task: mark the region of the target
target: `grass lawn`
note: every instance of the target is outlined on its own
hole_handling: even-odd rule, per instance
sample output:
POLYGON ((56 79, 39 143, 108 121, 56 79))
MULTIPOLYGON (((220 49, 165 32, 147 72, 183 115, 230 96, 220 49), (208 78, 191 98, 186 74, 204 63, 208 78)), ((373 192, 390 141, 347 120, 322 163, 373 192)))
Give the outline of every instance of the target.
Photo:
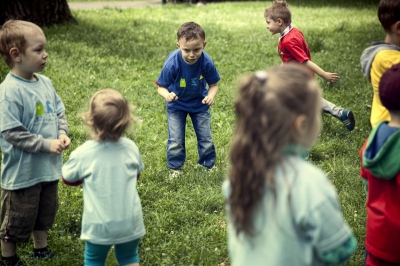
MULTIPOLYGON (((114 2, 118 1, 120 2, 121 0, 67 0, 67 2, 114 2)), ((122 0, 123 1, 127 1, 131 2, 136 1, 149 1, 147 0, 122 0)))
MULTIPOLYGON (((87 108, 88 99, 97 90, 108 87, 121 91, 137 108, 136 113, 142 120, 141 125, 135 127, 135 133, 130 135, 139 146, 146 168, 141 177, 138 188, 141 197, 147 234, 141 241, 140 256, 142 265, 225 265, 228 258, 224 206, 221 190, 221 185, 227 174, 229 165, 228 154, 234 121, 233 104, 236 94, 237 79, 241 74, 281 64, 277 49, 278 36, 273 36, 266 30, 263 12, 266 4, 261 2, 231 3, 209 4, 202 8, 184 5, 168 5, 159 7, 125 10, 107 8, 96 11, 72 11, 80 25, 62 25, 43 29, 47 35, 49 58, 48 65, 43 74, 51 78, 56 89, 66 105, 72 146, 64 155, 65 161, 73 150, 87 139, 86 131, 78 115, 87 108), (211 55, 221 76, 216 104, 211 108, 213 135, 217 151, 217 170, 210 173, 201 172, 196 163, 198 158, 194 132, 190 122, 187 129, 187 157, 182 176, 178 178, 169 178, 166 162, 165 148, 167 137, 165 102, 157 95, 155 83, 167 55, 176 48, 176 32, 180 25, 188 21, 197 21, 205 30, 208 43, 205 51, 211 55)), ((302 1, 302 7, 294 1, 291 7, 294 25, 303 31, 310 47, 313 61, 327 71, 340 73, 341 79, 338 84, 331 85, 318 78, 326 99, 354 111, 357 121, 355 130, 349 133, 339 121, 324 114, 322 134, 311 150, 309 160, 326 172, 337 189, 345 218, 354 231, 359 242, 357 253, 346 265, 362 265, 364 256, 363 243, 365 232, 365 196, 359 174, 358 151, 370 131, 369 117, 373 91, 361 73, 359 59, 362 51, 373 41, 384 39, 384 34, 376 16, 375 5, 322 6, 316 1, 302 1)), ((57 254, 56 259, 39 265, 82 265, 84 244, 79 238, 83 199, 81 188, 59 185, 60 205, 56 223, 49 235, 50 246, 57 254)), ((32 247, 30 243, 18 246, 20 255, 32 266, 29 255, 32 247)), ((8 72, 7 65, 0 63, 0 81, 8 72)), ((106 265, 117 265, 114 255, 110 255, 106 265)))

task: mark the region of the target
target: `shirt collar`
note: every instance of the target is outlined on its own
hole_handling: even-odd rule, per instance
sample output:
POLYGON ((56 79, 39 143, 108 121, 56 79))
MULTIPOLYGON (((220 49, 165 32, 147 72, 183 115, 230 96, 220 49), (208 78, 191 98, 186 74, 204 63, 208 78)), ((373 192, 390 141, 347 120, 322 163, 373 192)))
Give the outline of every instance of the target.
POLYGON ((281 34, 279 38, 279 41, 293 29, 293 28, 292 24, 289 24, 281 34))

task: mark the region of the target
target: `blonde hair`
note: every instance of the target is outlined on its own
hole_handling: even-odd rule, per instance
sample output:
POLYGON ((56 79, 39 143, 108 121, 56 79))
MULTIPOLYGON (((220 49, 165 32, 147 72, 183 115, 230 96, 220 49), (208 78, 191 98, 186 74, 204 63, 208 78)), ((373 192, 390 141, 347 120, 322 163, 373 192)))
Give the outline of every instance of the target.
POLYGON ((10 20, 5 22, 0 29, 0 52, 4 60, 9 67, 13 67, 13 61, 10 54, 10 50, 15 47, 20 53, 24 54, 26 49, 27 43, 26 36, 31 36, 38 33, 44 34, 41 28, 35 24, 27 21, 17 20, 10 20))
POLYGON ((121 93, 113 89, 104 89, 95 93, 91 98, 89 105, 89 111, 83 114, 83 118, 87 125, 93 130, 91 135, 94 140, 101 141, 109 140, 113 141, 117 141, 127 129, 131 126, 132 122, 138 119, 132 115, 131 111, 133 110, 134 106, 129 103, 121 93))
POLYGON ((283 20, 283 22, 287 25, 291 23, 291 12, 289 8, 289 6, 286 1, 279 1, 275 0, 272 5, 266 8, 264 13, 264 17, 266 18, 268 17, 272 19, 272 20, 276 22, 279 18, 283 20))
POLYGON ((236 124, 230 152, 231 168, 229 176, 232 190, 228 200, 230 205, 230 214, 237 233, 243 232, 248 235, 255 234, 252 222, 253 212, 263 197, 266 185, 275 196, 275 184, 274 177, 275 167, 281 163, 283 158, 283 150, 287 145, 299 143, 299 138, 294 129, 295 120, 300 115, 306 115, 310 120, 309 127, 314 124, 317 110, 316 105, 321 99, 319 86, 308 71, 299 64, 288 64, 251 75, 242 78, 237 99, 235 103, 236 119, 236 124))

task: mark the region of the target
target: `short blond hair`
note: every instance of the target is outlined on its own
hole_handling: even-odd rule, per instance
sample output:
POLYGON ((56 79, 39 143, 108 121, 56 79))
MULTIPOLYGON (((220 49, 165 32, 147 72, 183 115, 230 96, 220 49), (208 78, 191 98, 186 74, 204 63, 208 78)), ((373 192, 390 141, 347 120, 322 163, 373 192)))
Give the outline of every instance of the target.
POLYGON ((94 140, 101 141, 109 140, 113 141, 117 141, 131 125, 133 121, 138 120, 131 113, 134 108, 134 106, 130 104, 120 92, 113 89, 104 89, 95 93, 91 98, 89 105, 89 111, 83 114, 83 118, 87 125, 93 130, 91 135, 94 140))
POLYGON ((264 13, 264 17, 266 18, 268 17, 272 19, 272 20, 276 22, 279 18, 282 19, 285 24, 290 24, 291 22, 291 11, 290 11, 288 3, 284 1, 275 0, 272 5, 266 8, 264 13))
POLYGON ((14 64, 10 54, 10 50, 14 47, 18 49, 18 51, 24 54, 26 49, 27 43, 26 36, 35 34, 39 32, 44 34, 41 28, 35 24, 27 21, 17 20, 10 20, 5 22, 0 29, 0 52, 6 64, 11 68, 14 64))

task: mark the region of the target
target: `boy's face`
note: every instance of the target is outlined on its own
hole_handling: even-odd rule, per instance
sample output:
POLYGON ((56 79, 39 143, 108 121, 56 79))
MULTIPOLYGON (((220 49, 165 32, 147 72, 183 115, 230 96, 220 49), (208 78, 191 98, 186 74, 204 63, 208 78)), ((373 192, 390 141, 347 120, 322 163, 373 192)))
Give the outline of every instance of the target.
MULTIPOLYGON (((45 50, 46 46, 46 38, 42 32, 37 33, 26 36, 27 43, 25 52, 18 51, 14 59, 14 65, 12 71, 17 75, 23 78, 27 79, 31 79, 34 72, 41 72, 45 68, 48 55, 45 50)), ((15 47, 10 50, 16 49, 15 47)))
POLYGON ((275 21, 271 18, 270 17, 266 17, 265 20, 266 20, 267 28, 271 33, 273 35, 279 33, 279 35, 282 31, 282 27, 283 23, 281 19, 277 19, 277 21, 275 21))
POLYGON ((177 46, 180 50, 182 54, 182 57, 186 63, 191 64, 189 65, 196 63, 196 62, 200 57, 206 45, 206 41, 200 38, 194 39, 187 41, 186 42, 185 38, 181 38, 177 43, 177 46))

